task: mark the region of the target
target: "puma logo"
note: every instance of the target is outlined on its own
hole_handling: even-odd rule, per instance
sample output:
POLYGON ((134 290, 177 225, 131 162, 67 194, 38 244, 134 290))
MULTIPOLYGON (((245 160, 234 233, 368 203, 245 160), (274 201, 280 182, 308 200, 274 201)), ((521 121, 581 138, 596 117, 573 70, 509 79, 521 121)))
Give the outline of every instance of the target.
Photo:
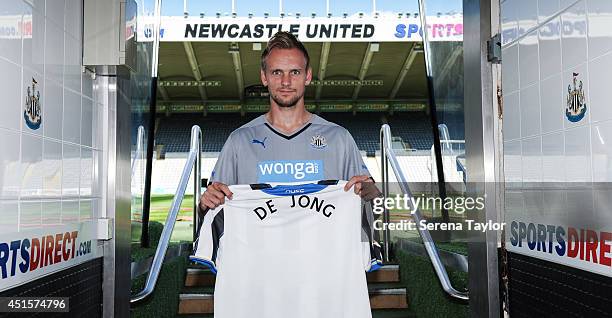
POLYGON ((252 140, 252 144, 261 144, 265 150, 265 147, 266 149, 265 142, 267 138, 266 136, 264 139, 260 141, 261 140, 254 139, 252 140))

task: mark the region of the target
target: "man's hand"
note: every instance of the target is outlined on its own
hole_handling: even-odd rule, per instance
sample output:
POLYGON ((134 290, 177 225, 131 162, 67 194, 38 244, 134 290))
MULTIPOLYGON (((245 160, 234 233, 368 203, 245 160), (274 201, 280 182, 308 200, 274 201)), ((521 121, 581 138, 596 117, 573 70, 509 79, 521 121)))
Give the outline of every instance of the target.
POLYGON ((349 191, 351 187, 355 186, 354 187, 354 192, 359 195, 362 199, 367 200, 371 200, 376 197, 380 196, 381 193, 375 185, 373 180, 370 176, 366 175, 358 175, 360 176, 355 176, 351 178, 346 184, 344 188, 345 191, 349 191))
POLYGON ((222 183, 218 182, 214 182, 208 186, 207 189, 201 197, 199 205, 201 210, 203 211, 207 209, 214 209, 220 205, 225 203, 225 196, 232 200, 233 193, 230 191, 228 186, 222 183))

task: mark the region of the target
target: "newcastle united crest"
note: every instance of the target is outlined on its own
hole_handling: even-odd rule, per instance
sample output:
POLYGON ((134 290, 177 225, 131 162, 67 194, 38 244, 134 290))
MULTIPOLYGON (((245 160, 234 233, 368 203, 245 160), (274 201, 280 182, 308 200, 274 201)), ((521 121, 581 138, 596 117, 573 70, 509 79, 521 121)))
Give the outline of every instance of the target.
POLYGON ((573 73, 573 86, 568 84, 567 106, 566 104, 565 114, 567 118, 570 122, 576 122, 581 121, 587 111, 587 107, 584 94, 582 81, 577 81, 578 73, 573 73))
POLYGON ((28 127, 33 130, 39 129, 41 124, 42 118, 41 119, 42 114, 40 102, 40 93, 36 87, 37 81, 32 77, 32 86, 27 88, 27 94, 25 103, 24 116, 25 121, 28 127))
POLYGON ((327 145, 325 137, 321 135, 316 135, 311 137, 311 141, 310 143, 312 148, 318 149, 322 149, 326 147, 327 145))

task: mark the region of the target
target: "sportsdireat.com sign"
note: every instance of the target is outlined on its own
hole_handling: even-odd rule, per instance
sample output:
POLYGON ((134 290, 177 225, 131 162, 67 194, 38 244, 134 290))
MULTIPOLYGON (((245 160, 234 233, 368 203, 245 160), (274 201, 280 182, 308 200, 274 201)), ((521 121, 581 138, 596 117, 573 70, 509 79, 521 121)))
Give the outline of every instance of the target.
POLYGON ((510 221, 506 230, 507 239, 506 246, 509 251, 531 256, 569 266, 612 277, 612 232, 607 230, 587 228, 549 223, 541 223, 515 219, 510 221))
POLYGON ((82 223, 0 235, 0 291, 14 287, 46 275, 81 263, 97 257, 96 228, 94 221, 82 223))
MULTIPOLYGON (((161 17, 160 41, 241 42, 265 42, 278 31, 287 31, 293 33, 303 42, 323 42, 327 41, 342 42, 415 42, 422 41, 422 30, 419 18, 327 18, 323 17, 311 18, 307 17, 297 18, 208 18, 161 17)), ((427 17, 427 29, 430 41, 463 41, 463 19, 461 15, 456 16, 427 17)), ((153 20, 149 17, 139 19, 137 34, 137 41, 145 42, 153 40, 153 20)))

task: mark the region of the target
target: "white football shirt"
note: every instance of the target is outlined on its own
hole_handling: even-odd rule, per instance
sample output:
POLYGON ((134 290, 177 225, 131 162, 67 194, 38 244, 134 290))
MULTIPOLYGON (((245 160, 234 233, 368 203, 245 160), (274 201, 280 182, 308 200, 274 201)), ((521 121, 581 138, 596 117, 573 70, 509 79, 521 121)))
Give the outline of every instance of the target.
POLYGON ((215 317, 257 317, 276 318, 349 317, 354 318, 371 317, 370 306, 365 271, 377 268, 380 263, 370 258, 371 242, 362 241, 362 226, 369 224, 363 221, 360 197, 351 191, 344 192, 345 181, 322 181, 317 183, 280 185, 240 185, 230 186, 234 198, 217 208, 209 211, 204 218, 192 260, 208 265, 217 274, 214 298, 215 317))

